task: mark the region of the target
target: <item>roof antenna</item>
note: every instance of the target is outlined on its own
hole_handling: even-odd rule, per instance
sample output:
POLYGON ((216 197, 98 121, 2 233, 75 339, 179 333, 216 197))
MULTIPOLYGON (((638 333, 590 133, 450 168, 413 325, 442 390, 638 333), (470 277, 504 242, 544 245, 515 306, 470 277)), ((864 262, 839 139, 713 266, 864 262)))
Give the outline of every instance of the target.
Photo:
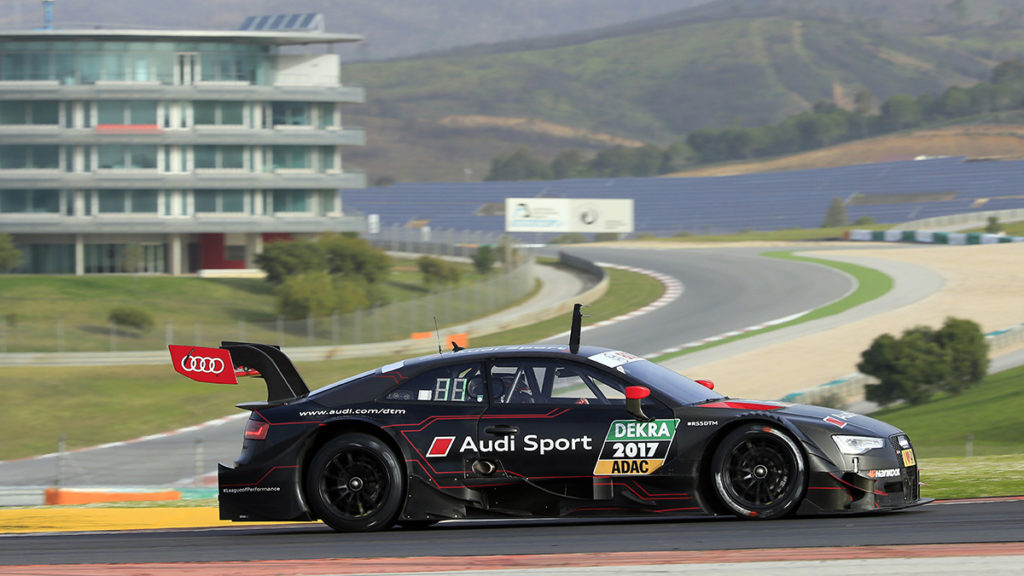
POLYGON ((433 318, 435 326, 435 334, 437 339, 438 351, 439 354, 443 354, 441 340, 439 334, 438 323, 437 323, 436 314, 433 318))
POLYGON ((571 353, 574 354, 578 353, 580 343, 581 325, 582 319, 584 316, 581 311, 583 305, 579 303, 576 303, 573 310, 569 343, 571 353))

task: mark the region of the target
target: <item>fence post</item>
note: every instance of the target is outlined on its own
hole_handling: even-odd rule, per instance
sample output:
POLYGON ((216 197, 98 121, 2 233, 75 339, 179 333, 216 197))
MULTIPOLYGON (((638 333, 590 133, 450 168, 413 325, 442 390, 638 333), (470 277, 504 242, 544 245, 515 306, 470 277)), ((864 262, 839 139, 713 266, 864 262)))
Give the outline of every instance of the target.
POLYGON ((307 345, 312 346, 314 342, 314 320, 311 312, 307 317, 306 321, 307 335, 307 345))
POLYGON ((197 320, 194 322, 193 333, 194 331, 193 338, 193 342, 197 345, 201 343, 202 333, 202 329, 201 322, 197 320))
POLYGON ((237 331, 238 333, 237 337, 239 342, 245 342, 245 318, 243 315, 238 321, 238 327, 237 331))
POLYGON ((337 310, 333 310, 331 318, 331 345, 338 345, 339 335, 339 314, 337 310))
POLYGON ((1 323, 0 321, 0 352, 7 353, 7 320, 5 317, 1 323))
POLYGON ((56 470, 55 487, 61 487, 64 477, 64 467, 66 455, 66 435, 62 434, 59 438, 58 445, 58 450, 56 460, 56 470))
POLYGON ((276 319, 276 323, 277 343, 275 343, 279 346, 284 346, 283 337, 283 318, 280 314, 276 319))
POLYGON ((201 438, 196 438, 194 446, 194 475, 193 484, 198 487, 201 483, 204 467, 203 463, 204 457, 204 446, 201 438))
POLYGON ((169 346, 173 343, 174 335, 173 320, 167 320, 165 323, 165 344, 169 346))
POLYGON ((116 351, 116 337, 115 326, 112 321, 109 326, 110 330, 109 329, 110 337, 110 351, 116 351))
POLYGON ((57 322, 57 344, 58 352, 64 353, 64 321, 63 316, 59 316, 57 322))
POLYGON ((974 437, 973 433, 969 433, 966 439, 965 452, 965 456, 969 458, 969 457, 973 457, 973 447, 974 437))

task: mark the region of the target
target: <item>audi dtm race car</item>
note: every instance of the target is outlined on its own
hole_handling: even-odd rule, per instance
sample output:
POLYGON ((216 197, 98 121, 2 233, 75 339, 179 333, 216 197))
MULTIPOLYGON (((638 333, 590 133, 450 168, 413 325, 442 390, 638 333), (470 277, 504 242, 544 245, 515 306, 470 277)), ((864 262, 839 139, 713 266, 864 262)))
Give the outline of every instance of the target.
POLYGON ((730 399, 715 392, 710 381, 697 382, 630 353, 579 344, 580 313, 576 305, 569 346, 504 346, 464 349, 396 362, 310 392, 288 357, 275 346, 225 341, 220 348, 170 346, 175 370, 203 382, 236 383, 236 375, 257 375, 266 381, 268 400, 238 405, 252 413, 245 428, 241 454, 233 466, 219 465, 220 518, 237 521, 323 521, 338 531, 381 530, 392 526, 425 527, 442 520, 467 518, 734 514, 745 518, 770 519, 795 514, 832 514, 892 510, 922 504, 914 449, 907 435, 895 427, 862 415, 815 406, 730 399))

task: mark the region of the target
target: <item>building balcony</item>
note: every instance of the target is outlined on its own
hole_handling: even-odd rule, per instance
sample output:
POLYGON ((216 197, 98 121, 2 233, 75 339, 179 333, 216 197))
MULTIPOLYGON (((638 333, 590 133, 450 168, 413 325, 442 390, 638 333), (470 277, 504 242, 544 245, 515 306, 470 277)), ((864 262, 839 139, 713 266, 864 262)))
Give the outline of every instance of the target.
POLYGON ((191 85, 171 85, 154 82, 101 82, 94 84, 63 85, 56 80, 48 81, 0 81, 0 100, 159 100, 286 101, 365 103, 365 91, 363 87, 354 85, 256 85, 245 82, 201 82, 191 85))
POLYGON ((8 125, 0 127, 0 139, 6 144, 31 145, 73 145, 140 144, 181 146, 194 145, 255 145, 364 146, 366 142, 365 130, 359 127, 331 128, 318 129, 312 126, 297 126, 285 125, 268 129, 255 129, 238 126, 198 126, 192 129, 163 129, 156 125, 102 125, 91 128, 64 128, 57 126, 31 126, 8 125))
POLYGON ((242 189, 247 190, 306 189, 343 189, 365 188, 366 178, 364 173, 355 171, 316 173, 308 171, 289 170, 278 172, 254 172, 214 170, 185 174, 159 172, 154 170, 103 171, 87 173, 72 173, 49 170, 0 170, 0 188, 17 189, 121 189, 125 190, 140 189, 182 190, 201 189, 242 189))
POLYGON ((153 214, 105 214, 90 216, 65 216, 54 214, 0 214, 0 226, 8 234, 172 234, 215 233, 286 233, 365 232, 366 221, 362 216, 350 216, 338 215, 316 216, 303 214, 279 213, 273 216, 261 216, 226 214, 202 214, 190 216, 164 216, 153 214))

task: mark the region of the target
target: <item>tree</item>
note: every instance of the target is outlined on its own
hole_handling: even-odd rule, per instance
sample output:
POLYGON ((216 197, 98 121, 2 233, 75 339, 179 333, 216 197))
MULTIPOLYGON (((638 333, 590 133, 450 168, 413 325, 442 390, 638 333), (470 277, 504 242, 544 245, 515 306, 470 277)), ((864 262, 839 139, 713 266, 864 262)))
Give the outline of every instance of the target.
POLYGON ((999 84, 1024 80, 1024 60, 1018 59, 1012 59, 1001 62, 993 69, 992 80, 992 84, 999 84))
POLYGON ((478 273, 486 275, 490 273, 493 269, 494 264, 496 260, 494 253, 490 245, 480 245, 477 249, 473 256, 473 264, 478 273))
POLYGON ((987 224, 985 228, 985 232, 991 234, 997 234, 1003 231, 1003 226, 999 222, 998 216, 989 216, 987 219, 987 224))
POLYGON ((257 265, 266 272, 268 281, 274 284, 282 284, 289 276, 316 271, 326 271, 328 267, 326 255, 322 246, 309 240, 298 239, 294 240, 276 242, 265 245, 263 252, 255 257, 257 265))
POLYGON ((5 233, 0 233, 0 272, 7 272, 16 268, 23 262, 23 252, 16 247, 11 236, 5 233))
POLYGON ((332 275, 349 276, 359 277, 372 284, 381 280, 389 274, 391 269, 391 258, 382 250, 376 249, 366 240, 353 235, 345 234, 327 234, 319 238, 318 243, 322 249, 326 260, 327 272, 332 275))
POLYGON ((857 91, 854 97, 854 111, 861 116, 867 116, 873 112, 875 103, 874 96, 867 88, 857 91))
POLYGON ((981 381, 988 370, 988 348, 979 326, 970 320, 947 318, 942 328, 937 331, 925 326, 910 328, 898 339, 888 334, 878 336, 862 354, 862 360, 857 367, 861 372, 877 377, 879 384, 866 387, 866 399, 885 405, 901 399, 916 404, 926 401, 936 392, 944 391, 956 394, 981 381))
POLYGON ((437 258, 429 256, 422 256, 417 259, 417 264, 423 276, 424 284, 432 288, 446 284, 457 284, 460 280, 461 275, 457 267, 450 262, 437 258))
POLYGON ((824 221, 822 225, 823 228, 829 228, 845 226, 847 224, 846 209, 845 204, 842 198, 834 198, 829 207, 824 221))
POLYGON ((950 365, 945 378, 941 383, 941 389, 956 394, 982 381, 987 374, 989 363, 988 353, 989 347, 979 325, 973 321, 949 317, 934 335, 936 343, 948 353, 950 365))
POLYGON ((881 114, 883 122, 892 129, 901 129, 911 126, 921 120, 921 112, 915 99, 909 95, 901 94, 897 94, 886 100, 882 107, 881 114))
POLYGON ((288 277, 277 289, 279 313, 287 318, 294 319, 328 316, 334 312, 345 313, 368 307, 369 302, 365 288, 360 282, 335 278, 322 270, 318 270, 288 277))
POLYGON ((583 158, 579 150, 572 149, 560 152, 552 162, 551 166, 552 178, 559 179, 576 178, 583 177, 587 171, 587 165, 583 158))
POLYGON ((510 155, 497 157, 492 160, 490 172, 484 180, 491 181, 513 181, 551 178, 551 168, 541 160, 533 156, 527 148, 519 148, 510 155))

